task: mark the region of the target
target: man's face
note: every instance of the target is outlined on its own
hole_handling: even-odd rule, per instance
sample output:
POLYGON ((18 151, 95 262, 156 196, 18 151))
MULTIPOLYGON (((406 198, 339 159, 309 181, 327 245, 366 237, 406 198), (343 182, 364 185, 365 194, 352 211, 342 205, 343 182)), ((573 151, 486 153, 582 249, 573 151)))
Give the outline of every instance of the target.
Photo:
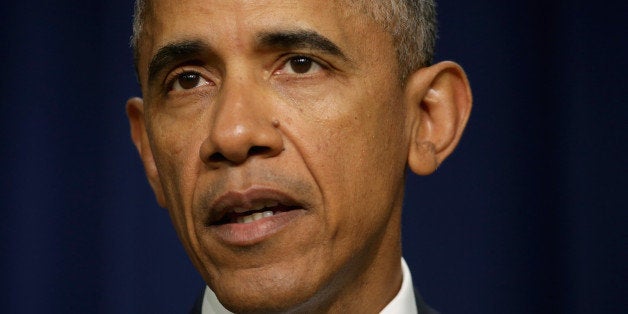
POLYGON ((390 265, 399 265, 399 222, 410 130, 397 73, 397 61, 391 37, 367 18, 342 9, 340 3, 319 0, 269 1, 166 0, 155 1, 141 45, 139 68, 144 97, 143 109, 150 149, 142 153, 159 199, 168 208, 177 232, 196 267, 224 304, 240 312, 255 308, 284 309, 304 304, 322 302, 346 288, 372 284, 389 275, 390 265), (150 171, 152 158, 156 167, 150 171))

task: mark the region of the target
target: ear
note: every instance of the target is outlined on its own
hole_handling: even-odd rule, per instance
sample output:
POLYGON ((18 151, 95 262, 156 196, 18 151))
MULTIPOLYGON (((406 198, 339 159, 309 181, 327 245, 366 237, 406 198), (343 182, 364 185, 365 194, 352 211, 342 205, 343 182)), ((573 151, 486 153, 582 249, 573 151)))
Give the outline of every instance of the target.
POLYGON ((408 78, 405 89, 405 99, 407 103, 411 130, 408 165, 417 175, 428 175, 434 172, 447 156, 451 154, 458 143, 468 120, 472 105, 472 97, 469 82, 463 70, 458 64, 446 61, 421 69, 414 73, 408 78))
POLYGON ((142 160, 149 183, 155 193, 158 204, 162 207, 166 206, 164 194, 159 175, 153 156, 147 134, 144 116, 144 106, 142 98, 135 97, 128 100, 126 104, 126 110, 130 125, 132 140, 138 151, 142 160))

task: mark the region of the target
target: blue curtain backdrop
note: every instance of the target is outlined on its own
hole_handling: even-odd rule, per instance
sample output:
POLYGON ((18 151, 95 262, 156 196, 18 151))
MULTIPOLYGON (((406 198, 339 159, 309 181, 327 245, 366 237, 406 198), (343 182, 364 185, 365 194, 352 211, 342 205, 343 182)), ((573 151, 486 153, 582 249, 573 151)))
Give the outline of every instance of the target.
MULTIPOLYGON (((454 59, 467 69, 474 90, 475 106, 467 131, 458 150, 432 177, 409 176, 404 217, 404 250, 418 288, 429 303, 444 313, 626 313, 626 254, 628 105, 627 101, 628 7, 625 1, 444 1, 439 2, 440 35, 437 60, 454 59)), ((128 43, 132 10, 132 0, 75 1, 2 1, 0 17, 1 33, 0 209, 1 243, 0 311, 4 313, 185 313, 203 284, 177 240, 166 211, 157 207, 129 137, 124 105, 129 96, 138 95, 128 43)))

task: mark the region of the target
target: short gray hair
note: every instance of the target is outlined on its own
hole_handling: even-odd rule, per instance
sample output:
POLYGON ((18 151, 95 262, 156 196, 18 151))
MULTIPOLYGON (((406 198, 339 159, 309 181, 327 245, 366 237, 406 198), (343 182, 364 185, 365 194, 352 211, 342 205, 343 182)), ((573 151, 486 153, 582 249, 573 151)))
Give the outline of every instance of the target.
POLYGON ((132 29, 133 33, 130 39, 130 45, 133 52, 133 56, 134 64, 138 80, 139 82, 139 60, 140 38, 141 37, 148 13, 151 9, 149 1, 143 0, 136 0, 134 9, 132 29))
POLYGON ((404 82, 409 74, 421 68, 432 64, 437 34, 437 28, 436 5, 435 0, 378 0, 376 1, 366 0, 367 6, 367 12, 369 12, 377 23, 383 25, 384 29, 392 35, 397 55, 400 77, 404 82))
MULTIPOLYGON (((371 17, 379 24, 383 25, 386 31, 390 33, 394 41, 400 73, 400 77, 404 82, 409 74, 432 63, 437 33, 436 5, 434 0, 361 0, 362 6, 371 17)), ((135 67, 137 72, 139 57, 139 43, 143 30, 143 26, 149 13, 152 9, 150 0, 136 0, 133 21, 133 34, 131 38, 131 46, 133 50, 135 67)), ((349 3, 354 1, 345 1, 349 3)))

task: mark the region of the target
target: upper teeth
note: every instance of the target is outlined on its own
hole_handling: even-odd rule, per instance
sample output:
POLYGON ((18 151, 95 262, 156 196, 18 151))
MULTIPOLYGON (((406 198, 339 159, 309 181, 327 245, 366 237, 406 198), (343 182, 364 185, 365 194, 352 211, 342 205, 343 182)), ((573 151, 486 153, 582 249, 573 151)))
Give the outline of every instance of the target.
POLYGON ((240 207, 235 208, 232 210, 236 213, 243 213, 249 211, 259 211, 264 209, 265 208, 269 208, 276 207, 280 204, 276 201, 267 201, 257 204, 256 204, 252 207, 248 208, 240 207))
POLYGON ((253 222, 259 220, 263 218, 270 217, 274 215, 273 211, 265 211, 263 212, 258 212, 250 215, 239 217, 237 219, 237 223, 248 223, 253 222))

